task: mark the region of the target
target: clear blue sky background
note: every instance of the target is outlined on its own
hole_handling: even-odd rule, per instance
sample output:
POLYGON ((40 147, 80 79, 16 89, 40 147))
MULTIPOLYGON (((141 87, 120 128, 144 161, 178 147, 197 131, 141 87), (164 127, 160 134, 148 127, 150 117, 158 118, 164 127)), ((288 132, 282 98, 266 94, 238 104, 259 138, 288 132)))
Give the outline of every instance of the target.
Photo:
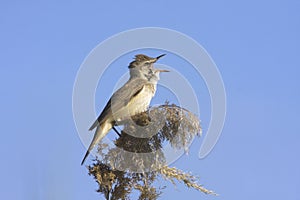
MULTIPOLYGON (((80 65, 89 52, 100 42, 112 35, 125 30, 138 27, 153 26, 175 29, 188 35, 204 46, 216 63, 223 77, 226 89, 228 102, 226 122, 221 138, 211 154, 202 161, 197 158, 198 150, 202 140, 195 141, 191 149, 191 155, 183 157, 172 165, 197 174, 201 177, 201 183, 220 194, 218 197, 205 195, 192 189, 187 189, 180 184, 175 189, 171 184, 164 192, 162 199, 207 199, 211 200, 256 199, 300 199, 300 163, 299 158, 300 148, 299 107, 300 97, 300 61, 299 57, 300 47, 300 2, 296 0, 280 1, 276 0, 250 1, 229 0, 225 1, 177 1, 163 0, 145 1, 98 1, 86 1, 2 1, 0 8, 0 87, 1 97, 0 112, 1 132, 0 199, 22 199, 26 200, 49 199, 63 200, 102 199, 95 191, 97 186, 80 163, 85 150, 76 132, 72 116, 72 91, 75 77, 80 65)), ((97 106, 99 112, 110 94, 107 90, 97 106)), ((208 119, 202 119, 206 128, 208 119)), ((124 65, 123 72, 127 70, 124 65)))

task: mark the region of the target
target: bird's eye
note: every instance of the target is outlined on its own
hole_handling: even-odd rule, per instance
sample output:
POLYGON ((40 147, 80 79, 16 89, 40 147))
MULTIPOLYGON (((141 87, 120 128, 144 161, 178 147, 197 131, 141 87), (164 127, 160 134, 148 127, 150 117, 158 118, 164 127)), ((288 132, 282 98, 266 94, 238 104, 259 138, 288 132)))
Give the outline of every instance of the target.
POLYGON ((149 62, 145 62, 145 65, 150 65, 152 63, 149 62))

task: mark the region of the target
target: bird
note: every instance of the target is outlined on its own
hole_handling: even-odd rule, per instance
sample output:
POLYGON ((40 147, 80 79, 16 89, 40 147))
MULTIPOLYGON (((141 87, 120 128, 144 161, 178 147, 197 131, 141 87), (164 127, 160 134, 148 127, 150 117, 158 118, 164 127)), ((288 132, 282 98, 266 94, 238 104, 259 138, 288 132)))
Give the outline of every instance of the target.
POLYGON ((147 56, 143 54, 135 55, 135 60, 130 63, 128 67, 130 75, 129 80, 112 95, 102 112, 89 129, 90 132, 96 128, 94 136, 81 163, 82 166, 86 159, 92 150, 101 139, 103 139, 114 126, 122 124, 122 121, 128 119, 132 116, 144 112, 149 108, 150 102, 154 95, 155 95, 158 81, 160 78, 159 76, 161 72, 169 72, 168 70, 158 69, 153 66, 155 62, 167 54, 163 54, 154 58, 147 56))

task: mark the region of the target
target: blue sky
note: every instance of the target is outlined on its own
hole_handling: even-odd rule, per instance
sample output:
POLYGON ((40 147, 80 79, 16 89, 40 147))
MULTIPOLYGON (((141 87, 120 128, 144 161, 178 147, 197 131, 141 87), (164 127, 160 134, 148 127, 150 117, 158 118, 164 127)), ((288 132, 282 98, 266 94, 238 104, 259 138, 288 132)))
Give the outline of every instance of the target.
MULTIPOLYGON (((72 91, 77 71, 86 56, 98 43, 119 32, 134 28, 152 26, 174 29, 192 37, 206 49, 217 65, 223 78, 227 95, 227 115, 225 125, 220 139, 212 152, 203 161, 197 158, 202 139, 194 141, 189 156, 183 157, 171 165, 201 176, 201 183, 220 194, 218 197, 205 195, 191 189, 187 189, 180 184, 175 188, 171 185, 165 190, 161 199, 231 199, 300 199, 300 169, 299 155, 300 149, 299 107, 300 97, 299 62, 300 30, 300 2, 295 0, 281 1, 199 1, 179 2, 167 0, 161 1, 118 1, 102 2, 93 0, 88 2, 78 1, 11 1, 1 2, 0 11, 0 47, 1 63, 0 67, 1 115, 1 142, 0 149, 2 161, 0 168, 1 199, 102 199, 95 191, 97 186, 80 163, 85 150, 77 134, 72 115, 72 91)), ((99 113, 112 92, 108 89, 102 93, 98 87, 96 108, 99 113)), ((202 117, 204 129, 210 121, 205 113, 202 117)), ((174 65, 167 57, 161 63, 174 65)), ((123 60, 131 61, 131 55, 123 60)), ((122 74, 127 71, 125 64, 122 74)))

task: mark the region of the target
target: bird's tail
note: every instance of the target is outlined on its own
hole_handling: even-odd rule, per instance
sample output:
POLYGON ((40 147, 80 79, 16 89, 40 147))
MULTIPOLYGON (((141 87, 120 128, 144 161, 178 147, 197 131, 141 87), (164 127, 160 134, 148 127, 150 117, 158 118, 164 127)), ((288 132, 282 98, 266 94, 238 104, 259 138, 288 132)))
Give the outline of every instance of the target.
POLYGON ((109 123, 104 123, 104 124, 97 126, 97 128, 95 132, 95 134, 91 143, 81 163, 81 165, 83 165, 86 159, 92 150, 96 145, 109 131, 112 127, 113 126, 109 123))

